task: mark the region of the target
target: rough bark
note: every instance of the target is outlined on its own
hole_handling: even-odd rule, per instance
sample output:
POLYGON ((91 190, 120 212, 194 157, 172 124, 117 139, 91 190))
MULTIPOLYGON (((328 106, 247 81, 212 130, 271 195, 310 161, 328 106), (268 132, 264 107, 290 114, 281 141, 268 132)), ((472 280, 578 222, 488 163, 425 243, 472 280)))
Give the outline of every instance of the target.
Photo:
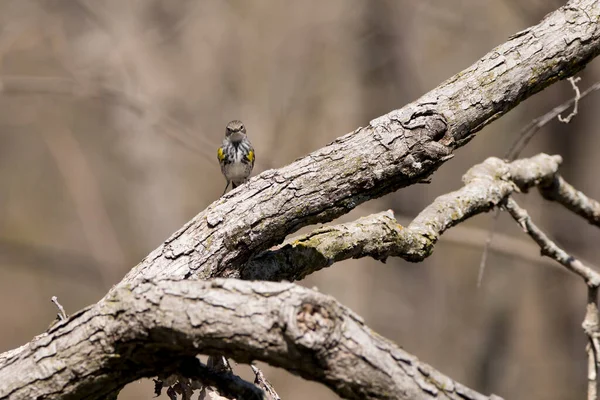
MULTIPOLYGON (((0 398, 103 398, 118 391, 125 383, 145 376, 183 374, 203 369, 189 367, 196 354, 225 354, 240 362, 265 361, 307 378, 324 383, 343 397, 383 399, 390 398, 442 398, 483 399, 488 398, 457 383, 371 331, 360 318, 328 296, 288 283, 247 282, 230 279, 206 281, 164 279, 160 282, 144 281, 132 287, 121 287, 96 305, 60 322, 27 345, 0 356, 0 382, 7 382, 7 387, 0 389, 0 398), (16 371, 32 371, 21 375, 16 371)), ((367 217, 355 222, 321 229, 253 259, 244 272, 263 279, 297 278, 347 257, 369 256, 381 259, 392 255, 414 260, 428 256, 442 233, 460 221, 501 204, 515 191, 525 191, 535 185, 544 186, 556 179, 560 156, 541 155, 508 163, 496 158, 491 158, 469 170, 464 176, 465 186, 459 190, 439 197, 406 228, 400 226, 389 212, 367 217)), ((596 285, 600 282, 599 275, 566 255, 559 249, 551 254, 562 254, 562 264, 596 285)), ((230 377, 220 377, 225 389, 249 394, 246 398, 257 398, 256 393, 230 377)))
POLYGON ((452 156, 452 151, 464 145, 484 126, 503 115, 520 102, 558 80, 569 77, 581 69, 600 52, 600 3, 595 0, 572 0, 565 6, 550 14, 539 24, 515 35, 507 42, 497 47, 470 67, 451 78, 416 101, 373 121, 369 125, 341 137, 325 147, 281 169, 265 171, 243 187, 222 197, 200 213, 131 271, 120 284, 127 284, 142 276, 203 279, 220 276, 239 277, 239 267, 253 255, 281 242, 285 236, 305 226, 330 221, 364 202, 425 179, 452 156))
POLYGON ((368 216, 353 222, 320 228, 306 235, 290 239, 278 247, 266 251, 253 258, 242 267, 241 277, 245 279, 274 280, 299 280, 312 273, 340 261, 351 258, 371 257, 383 261, 388 257, 399 257, 412 262, 421 261, 430 255, 438 239, 446 230, 470 217, 490 210, 515 191, 526 191, 537 184, 554 181, 561 161, 560 157, 541 154, 531 158, 508 163, 496 158, 489 158, 484 163, 474 166, 463 177, 465 186, 457 191, 440 196, 420 213, 407 227, 400 226, 390 211, 368 216))
MULTIPOLYGON (((285 236, 309 224, 330 221, 368 200, 425 179, 452 156, 452 151, 466 144, 484 126, 509 111, 521 101, 558 80, 573 75, 600 52, 600 3, 596 0, 572 0, 537 25, 519 33, 475 63, 418 100, 334 141, 329 145, 281 169, 266 171, 209 206, 136 266, 101 302, 72 316, 20 348, 0 354, 0 398, 28 399, 35 398, 104 398, 134 379, 180 368, 180 359, 200 352, 225 354, 241 361, 261 360, 326 384, 344 396, 380 398, 416 398, 439 397, 486 398, 452 382, 371 332, 356 316, 327 297, 286 284, 248 283, 234 281, 198 282, 194 280, 218 277, 239 277, 243 266, 251 257, 284 240, 285 236), (390 388, 399 391, 391 397, 390 388)), ((422 235, 443 231, 444 226, 425 230, 422 235)))
POLYGON ((573 187, 558 175, 556 178, 546 184, 539 187, 539 190, 543 197, 549 200, 558 202, 576 214, 587 220, 591 224, 600 227, 600 203, 588 197, 584 194, 573 187))
POLYGON ((141 283, 132 290, 125 288, 118 289, 101 304, 77 314, 51 328, 46 335, 24 349, 0 359, 1 398, 22 399, 53 398, 69 399, 102 398, 134 379, 180 368, 180 362, 198 353, 224 354, 240 362, 248 363, 254 360, 264 360, 309 379, 323 382, 342 397, 357 399, 487 399, 445 376, 370 330, 359 317, 329 296, 289 283, 252 282, 229 279, 219 279, 211 281, 166 281, 141 283), (16 364, 23 373, 14 375, 16 364))

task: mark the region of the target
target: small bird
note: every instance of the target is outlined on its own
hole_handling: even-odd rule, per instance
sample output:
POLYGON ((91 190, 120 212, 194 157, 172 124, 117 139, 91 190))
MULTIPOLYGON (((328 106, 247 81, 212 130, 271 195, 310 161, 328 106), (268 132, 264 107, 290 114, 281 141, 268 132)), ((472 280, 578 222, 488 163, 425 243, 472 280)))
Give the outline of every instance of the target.
POLYGON ((217 154, 221 170, 227 181, 227 184, 223 193, 224 195, 231 182, 233 189, 246 182, 252 171, 255 160, 255 155, 253 147, 247 137, 246 129, 242 122, 238 120, 233 120, 227 124, 222 146, 218 149, 217 154))

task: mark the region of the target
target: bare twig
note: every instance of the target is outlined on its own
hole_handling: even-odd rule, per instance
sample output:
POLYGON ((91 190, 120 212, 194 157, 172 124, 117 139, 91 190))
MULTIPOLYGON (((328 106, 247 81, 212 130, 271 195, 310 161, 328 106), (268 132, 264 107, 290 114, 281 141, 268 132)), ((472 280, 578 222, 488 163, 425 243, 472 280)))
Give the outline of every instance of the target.
POLYGON ((246 381, 235 375, 230 371, 217 371, 203 364, 194 357, 187 357, 182 363, 180 370, 182 375, 194 381, 203 383, 205 388, 207 386, 212 386, 217 388, 221 396, 233 399, 263 400, 266 394, 258 387, 251 383, 246 381))
POLYGON ((268 394, 272 400, 281 400, 281 399, 275 390, 272 385, 266 378, 263 373, 259 368, 252 364, 250 365, 255 375, 255 379, 254 383, 264 390, 268 394))
POLYGON ((571 84, 574 91, 575 91, 574 106, 572 112, 566 117, 562 117, 559 113, 558 120, 566 124, 570 123, 572 118, 577 115, 578 111, 578 106, 581 95, 580 90, 577 84, 581 79, 580 77, 571 77, 567 79, 571 84))
POLYGON ((527 212, 518 205, 514 199, 508 198, 504 206, 505 208, 513 218, 534 241, 539 245, 542 255, 550 257, 558 262, 570 271, 583 278, 589 287, 598 287, 600 284, 600 274, 573 257, 567 253, 547 237, 545 233, 534 224, 527 212))
POLYGON ((588 400, 597 400, 598 382, 597 383, 600 348, 599 340, 600 330, 600 326, 598 306, 598 287, 590 287, 588 289, 588 298, 585 317, 582 326, 588 338, 588 342, 586 346, 586 350, 588 357, 588 400))
MULTIPOLYGON (((572 98, 543 115, 534 119, 518 133, 519 139, 511 146, 506 154, 505 158, 509 160, 513 160, 517 158, 525 147, 538 131, 574 104, 576 99, 572 98)), ((593 92, 600 90, 600 82, 597 82, 591 86, 580 95, 578 100, 581 100, 593 92)))
MULTIPOLYGON (((242 190, 224 196, 201 212, 140 263, 97 304, 79 312, 66 323, 58 324, 26 345, 0 355, 0 397, 23 398, 105 398, 132 380, 155 373, 184 355, 223 354, 242 362, 263 360, 304 377, 322 381, 342 396, 357 398, 483 398, 423 364, 372 331, 354 314, 327 296, 288 284, 228 280, 198 281, 217 276, 232 276, 255 254, 264 251, 302 227, 333 220, 362 203, 423 180, 449 159, 453 151, 469 142, 477 132, 527 98, 559 79, 575 73, 600 53, 600 33, 595 24, 600 14, 596 0, 569 0, 568 5, 545 17, 538 25, 494 49, 476 63, 417 100, 380 118, 283 168, 266 172, 250 180, 242 190)), ((435 242, 440 233, 481 209, 491 209, 502 194, 514 191, 514 182, 483 174, 480 179, 499 180, 502 193, 490 193, 484 205, 475 198, 464 215, 431 217, 432 226, 417 226, 421 236, 435 242)), ((453 212, 463 210, 455 199, 453 212)))
POLYGON ((591 224, 600 227, 600 202, 590 198, 583 193, 577 190, 567 182, 559 175, 556 175, 553 179, 542 183, 538 188, 543 197, 548 200, 555 201, 566 207, 568 209, 587 220, 591 224))
POLYGON ((491 210, 516 190, 526 190, 542 181, 552 178, 557 172, 561 157, 541 154, 530 158, 507 163, 497 158, 489 158, 483 163, 472 167, 463 177, 464 187, 456 191, 440 196, 420 213, 407 227, 400 226, 390 211, 368 216, 349 223, 323 227, 308 234, 288 239, 282 244, 258 255, 245 264, 240 276, 246 279, 275 280, 299 280, 311 273, 345 259, 364 257, 368 256, 383 261, 388 257, 399 257, 412 262, 421 261, 431 254, 437 241, 445 231, 472 216, 491 210))
POLYGON ((497 226, 497 222, 499 217, 500 209, 495 209, 494 213, 490 227, 485 241, 484 248, 480 262, 477 283, 477 287, 481 287, 489 253, 495 234, 497 226))
MULTIPOLYGON (((210 355, 207 360, 207 365, 210 369, 220 373, 229 373, 233 374, 232 368, 227 358, 222 355, 210 355)), ((209 399, 222 398, 221 391, 218 386, 215 390, 214 388, 204 386, 202 392, 200 396, 200 400, 205 399, 209 399)))
POLYGON ((208 357, 207 364, 208 367, 216 371, 223 372, 232 372, 232 369, 228 361, 225 357, 220 355, 218 356, 212 356, 212 355, 208 357))
POLYGON ((548 238, 546 234, 533 223, 528 213, 517 204, 510 196, 506 201, 504 207, 529 236, 539 245, 542 255, 550 257, 565 267, 570 271, 583 278, 588 287, 588 297, 585 316, 582 326, 588 338, 586 349, 588 360, 588 400, 598 400, 598 372, 600 349, 600 325, 598 307, 598 287, 600 283, 600 274, 567 253, 548 238))
MULTIPOLYGON (((576 84, 580 79, 579 77, 575 78, 568 78, 576 92, 576 96, 560 105, 543 115, 533 120, 519 132, 518 138, 509 149, 505 155, 505 159, 512 161, 516 159, 529 142, 535 135, 535 134, 556 117, 563 122, 568 123, 577 113, 577 109, 579 101, 588 95, 600 89, 600 82, 597 82, 582 93, 581 94, 576 84), (574 104, 574 111, 567 117, 568 121, 561 119, 560 114, 574 104)), ((478 281, 477 286, 480 287, 482 281, 490 247, 494 237, 500 212, 498 208, 494 213, 492 221, 483 251, 480 263, 478 281)))
POLYGON ((63 307, 58 301, 57 296, 52 296, 51 301, 55 304, 59 311, 58 316, 58 317, 61 321, 64 320, 68 319, 68 316, 65 311, 63 307))

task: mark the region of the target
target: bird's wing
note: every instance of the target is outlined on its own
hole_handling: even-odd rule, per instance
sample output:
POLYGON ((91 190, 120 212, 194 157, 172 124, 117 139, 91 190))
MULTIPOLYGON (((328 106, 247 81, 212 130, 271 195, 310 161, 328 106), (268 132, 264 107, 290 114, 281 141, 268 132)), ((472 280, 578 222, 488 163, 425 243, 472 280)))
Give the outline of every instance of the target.
POLYGON ((254 166, 255 158, 255 153, 253 148, 251 147, 246 157, 249 162, 250 162, 252 166, 254 166))

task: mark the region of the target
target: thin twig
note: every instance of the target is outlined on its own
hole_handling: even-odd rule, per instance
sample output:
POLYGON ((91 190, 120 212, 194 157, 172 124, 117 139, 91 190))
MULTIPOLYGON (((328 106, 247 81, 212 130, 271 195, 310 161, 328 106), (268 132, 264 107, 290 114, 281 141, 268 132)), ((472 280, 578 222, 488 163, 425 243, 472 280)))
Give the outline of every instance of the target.
POLYGON ((68 316, 65 311, 63 307, 58 301, 57 296, 52 296, 51 301, 55 304, 59 311, 58 316, 58 317, 61 321, 64 320, 68 319, 68 316))
POLYGON ((541 194, 545 199, 557 202, 576 214, 584 218, 591 224, 600 227, 600 203, 577 190, 559 175, 555 175, 554 179, 542 183, 538 188, 541 194))
POLYGON ((500 213, 500 209, 496 209, 487 235, 482 256, 480 263, 477 284, 478 289, 481 286, 483 279, 485 268, 492 243, 497 227, 497 223, 500 213))
POLYGON ((588 338, 586 349, 588 360, 588 400, 598 400, 598 372, 600 348, 599 336, 600 336, 598 305, 598 286, 600 282, 600 274, 565 252, 545 235, 532 221, 526 210, 522 209, 510 196, 506 201, 504 207, 529 236, 539 245, 542 255, 552 258, 572 272, 583 278, 588 286, 588 298, 585 317, 582 326, 588 338))
POLYGON ((259 368, 252 364, 250 365, 252 369, 255 374, 255 379, 254 384, 257 385, 265 391, 270 396, 272 400, 282 400, 274 389, 272 385, 266 378, 263 373, 259 368))
POLYGON ((555 260, 572 272, 583 278, 588 286, 592 287, 596 287, 600 286, 600 274, 592 269, 585 265, 579 260, 570 255, 549 239, 545 233, 534 224, 527 212, 518 205, 515 200, 509 197, 505 202, 504 207, 510 214, 513 218, 534 241, 539 245, 542 255, 549 257, 555 260))
MULTIPOLYGON (((577 114, 578 105, 579 101, 588 95, 600 89, 600 82, 597 82, 581 94, 576 84, 582 78, 568 78, 575 90, 576 96, 560 105, 543 115, 533 120, 520 131, 518 138, 509 149, 505 155, 505 159, 509 161, 515 160, 537 132, 556 117, 562 122, 567 123, 577 114), (574 103, 574 108, 572 113, 564 119, 559 115, 569 108, 574 103)), ((481 286, 490 248, 496 229, 500 211, 496 209, 491 225, 489 233, 487 237, 480 263, 477 287, 481 286)))
POLYGON ((156 396, 160 396, 163 388, 167 386, 167 395, 171 398, 176 399, 178 394, 182 395, 184 400, 191 399, 196 390, 201 389, 205 395, 207 390, 216 395, 208 398, 215 398, 218 394, 219 398, 236 399, 249 399, 264 400, 265 392, 253 384, 244 380, 227 370, 217 370, 200 362, 196 357, 186 357, 183 358, 176 374, 174 374, 154 380, 155 386, 154 392, 156 396), (216 388, 218 392, 213 391, 212 387, 216 388))
POLYGON ((588 357, 588 400, 597 400, 598 357, 600 352, 600 346, 598 342, 598 338, 600 330, 599 327, 598 300, 598 287, 588 287, 588 298, 585 317, 582 326, 588 338, 588 342, 586 346, 586 350, 588 357))
MULTIPOLYGON (((575 103, 576 98, 572 98, 543 115, 533 120, 521 130, 518 136, 519 138, 511 147, 506 154, 505 158, 511 161, 517 158, 525 147, 538 131, 560 114, 565 111, 575 103)), ((593 92, 600 90, 600 82, 597 82, 591 86, 580 95, 578 100, 581 100, 593 92)))
POLYGON ((578 111, 578 106, 581 95, 579 88, 576 84, 582 79, 579 77, 571 77, 567 79, 571 84, 575 92, 574 105, 573 110, 568 116, 563 118, 559 113, 558 120, 566 124, 570 123, 572 118, 577 115, 578 111))

